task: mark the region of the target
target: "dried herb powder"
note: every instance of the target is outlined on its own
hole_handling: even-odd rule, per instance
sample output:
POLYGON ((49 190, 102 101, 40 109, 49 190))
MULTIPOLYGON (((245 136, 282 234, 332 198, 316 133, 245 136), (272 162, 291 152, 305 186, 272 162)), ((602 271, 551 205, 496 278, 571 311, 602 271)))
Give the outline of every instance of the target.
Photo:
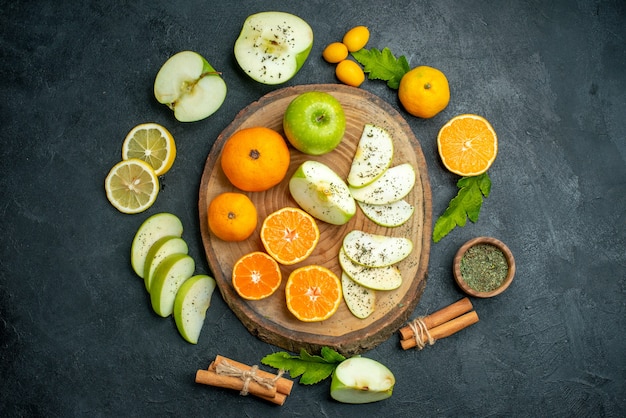
POLYGON ((507 275, 509 267, 505 255, 500 249, 493 245, 489 244, 479 244, 471 247, 466 251, 461 260, 460 267, 461 275, 468 286, 477 291, 484 292, 489 292, 498 288, 504 281, 507 275))

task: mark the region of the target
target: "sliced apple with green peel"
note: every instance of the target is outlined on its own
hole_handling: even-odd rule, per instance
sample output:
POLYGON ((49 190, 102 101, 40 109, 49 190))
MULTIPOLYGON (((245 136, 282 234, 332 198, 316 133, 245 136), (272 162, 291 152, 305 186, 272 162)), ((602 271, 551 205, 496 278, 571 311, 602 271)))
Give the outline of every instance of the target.
POLYGON ((216 281, 211 277, 207 275, 195 275, 184 282, 180 287, 176 294, 173 313, 176 325, 179 332, 184 339, 190 343, 197 344, 205 319, 207 311, 210 305, 212 296, 216 287, 216 281))
POLYGON ((132 242, 131 249, 131 264, 134 271, 139 277, 144 278, 146 258, 150 249, 156 241, 166 236, 174 236, 181 237, 183 232, 183 225, 178 217, 170 213, 158 213, 147 218, 138 229, 132 242))
POLYGON ((392 396, 395 380, 393 373, 384 365, 372 359, 364 357, 352 357, 345 360, 338 365, 333 372, 330 389, 330 394, 332 398, 342 403, 359 404, 375 402, 383 400, 392 396))
POLYGON ((148 252, 146 258, 146 262, 144 266, 144 281, 147 292, 150 288, 153 276, 156 269, 167 256, 178 253, 184 254, 188 254, 188 245, 182 238, 174 236, 167 236, 160 239, 154 243, 148 252))
POLYGON ((416 180, 416 176, 415 169, 408 163, 404 163, 387 169, 378 179, 363 187, 350 187, 350 191, 355 200, 370 204, 382 205, 392 203, 405 198, 413 188, 416 180))
POLYGON ((173 254, 166 257, 155 271, 150 288, 150 297, 152 306, 154 310, 159 316, 166 317, 172 314, 173 312, 176 295, 181 285, 193 275, 195 267, 195 262, 188 254, 173 254))
POLYGON ((291 177, 289 183, 289 188, 291 195, 301 208, 314 217, 325 222, 336 225, 342 225, 348 222, 356 212, 356 204, 344 180, 329 167, 321 162, 310 160, 301 164, 291 177))
POLYGON ((415 207, 403 199, 398 201, 382 205, 373 205, 358 201, 357 202, 359 206, 367 218, 379 225, 391 228, 401 226, 410 219, 414 212, 415 207))
POLYGON ((348 184, 353 187, 358 188, 368 185, 380 177, 390 166, 393 160, 394 148, 392 138, 386 130, 378 126, 371 124, 366 124, 359 141, 351 166, 347 179, 348 184))
POLYGON ((351 230, 344 238, 342 246, 346 256, 354 262, 363 266, 376 267, 383 267, 395 264, 406 258, 413 251, 413 243, 409 238, 388 236, 374 234, 358 230, 351 230))
POLYGON ((234 45, 234 55, 239 65, 246 74, 254 80, 263 84, 274 85, 283 83, 289 80, 300 70, 310 53, 313 43, 313 31, 309 24, 299 17, 289 13, 272 11, 250 15, 244 22, 239 36, 234 45))
POLYGON ((356 283, 365 288, 384 291, 393 290, 399 288, 402 283, 402 276, 400 271, 395 265, 390 265, 379 267, 371 267, 362 265, 355 262, 347 256, 345 251, 342 247, 339 252, 339 263, 344 273, 356 283))
POLYGON ((376 299, 376 291, 360 285, 353 280, 343 271, 341 276, 342 292, 346 305, 351 313, 356 317, 360 319, 364 319, 370 316, 375 311, 376 299))
POLYGON ((227 93, 226 84, 219 73, 198 53, 191 51, 182 51, 169 58, 163 65, 157 74, 154 84, 154 94, 158 102, 166 105, 174 111, 175 118, 182 122, 194 122, 205 118, 211 115, 220 108, 224 101, 227 93))

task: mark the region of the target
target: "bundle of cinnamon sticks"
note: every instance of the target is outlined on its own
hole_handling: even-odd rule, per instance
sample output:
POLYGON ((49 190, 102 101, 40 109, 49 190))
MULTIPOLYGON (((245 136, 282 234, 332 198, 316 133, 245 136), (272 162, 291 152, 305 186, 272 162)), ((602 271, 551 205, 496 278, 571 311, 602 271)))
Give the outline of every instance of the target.
POLYGON ((401 338, 400 343, 404 350, 415 347, 421 349, 428 344, 432 345, 435 341, 449 336, 479 321, 477 313, 472 311, 473 307, 471 301, 466 297, 440 310, 422 318, 417 318, 399 330, 401 338))
POLYGON ((197 371, 195 379, 196 383, 230 389, 239 390, 242 395, 250 394, 278 405, 283 405, 287 397, 291 392, 293 385, 293 381, 282 377, 282 373, 277 375, 259 369, 255 366, 251 366, 217 355, 215 359, 206 370, 201 369, 197 371))

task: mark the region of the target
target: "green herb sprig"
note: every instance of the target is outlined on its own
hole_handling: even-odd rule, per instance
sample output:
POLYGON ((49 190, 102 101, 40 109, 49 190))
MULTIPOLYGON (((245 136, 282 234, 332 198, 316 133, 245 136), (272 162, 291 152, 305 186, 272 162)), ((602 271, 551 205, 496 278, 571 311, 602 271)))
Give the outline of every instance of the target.
POLYGON ((486 172, 480 175, 468 177, 463 177, 456 183, 459 190, 457 196, 451 200, 448 207, 440 217, 436 221, 433 231, 433 241, 438 242, 457 226, 463 227, 466 223, 467 217, 474 223, 478 220, 483 200, 483 195, 486 199, 489 196, 491 187, 491 181, 486 172))
POLYGON ((388 86, 393 89, 398 89, 403 75, 407 73, 410 69, 409 63, 404 55, 396 58, 389 48, 385 47, 382 51, 375 48, 368 49, 362 49, 351 54, 363 67, 364 72, 368 74, 368 78, 372 80, 376 79, 386 81, 388 86))
POLYGON ((310 354, 302 348, 299 355, 295 355, 285 352, 278 352, 270 354, 261 359, 262 363, 269 366, 287 371, 293 379, 301 375, 299 383, 307 385, 315 384, 329 377, 340 363, 347 359, 342 355, 329 347, 323 347, 319 356, 310 354))

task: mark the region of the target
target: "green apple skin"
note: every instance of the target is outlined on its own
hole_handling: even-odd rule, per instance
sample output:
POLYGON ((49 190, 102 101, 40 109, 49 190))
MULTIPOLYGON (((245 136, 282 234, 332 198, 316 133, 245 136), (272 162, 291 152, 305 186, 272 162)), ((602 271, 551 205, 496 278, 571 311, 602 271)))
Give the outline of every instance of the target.
POLYGON ((226 84, 220 75, 208 62, 204 57, 194 51, 182 51, 169 58, 163 65, 157 74, 154 84, 154 96, 160 103, 165 104, 174 111, 175 118, 181 122, 195 122, 206 118, 216 112, 224 102, 227 92, 226 84))
POLYGON ((289 13, 272 11, 257 13, 249 16, 244 22, 239 36, 234 44, 234 53, 236 60, 243 71, 255 81, 269 85, 275 85, 284 83, 294 77, 302 67, 308 57, 313 45, 313 32, 309 24, 299 17, 289 13))
POLYGON ((150 288, 150 298, 153 309, 160 317, 167 317, 173 313, 175 298, 178 291, 182 284, 194 274, 195 264, 193 258, 186 254, 171 254, 164 259, 156 270, 150 288))
POLYGON ((358 404, 376 402, 391 397, 395 383, 395 378, 392 372, 385 366, 375 360, 363 357, 352 357, 341 362, 333 372, 330 390, 331 397, 336 400, 343 403, 358 404))
POLYGON ((153 215, 146 219, 139 227, 132 242, 131 249, 131 264, 134 271, 139 277, 144 278, 146 258, 150 249, 156 241, 166 236, 174 236, 181 237, 183 232, 183 226, 179 218, 173 214, 164 212, 153 215))
POLYGON ((341 143, 346 129, 346 119, 342 104, 333 96, 327 92, 312 91, 300 94, 288 104, 283 119, 283 126, 286 137, 293 147, 307 155, 322 155, 332 151, 341 143))
POLYGON ((197 344, 204 322, 206 314, 211 302, 211 298, 216 287, 216 282, 212 277, 205 275, 195 275, 184 282, 180 287, 176 295, 173 314, 177 328, 182 337, 188 342, 192 344, 197 344))
POLYGON ((356 202, 352 197, 346 183, 331 169, 323 163, 310 160, 301 164, 291 177, 289 183, 290 194, 299 206, 312 216, 322 221, 335 225, 344 225, 356 214, 356 202))
POLYGON ((147 292, 149 291, 151 286, 151 282, 157 267, 168 255, 177 253, 188 254, 188 245, 182 238, 174 236, 166 236, 156 241, 147 253, 144 269, 144 281, 147 292))

